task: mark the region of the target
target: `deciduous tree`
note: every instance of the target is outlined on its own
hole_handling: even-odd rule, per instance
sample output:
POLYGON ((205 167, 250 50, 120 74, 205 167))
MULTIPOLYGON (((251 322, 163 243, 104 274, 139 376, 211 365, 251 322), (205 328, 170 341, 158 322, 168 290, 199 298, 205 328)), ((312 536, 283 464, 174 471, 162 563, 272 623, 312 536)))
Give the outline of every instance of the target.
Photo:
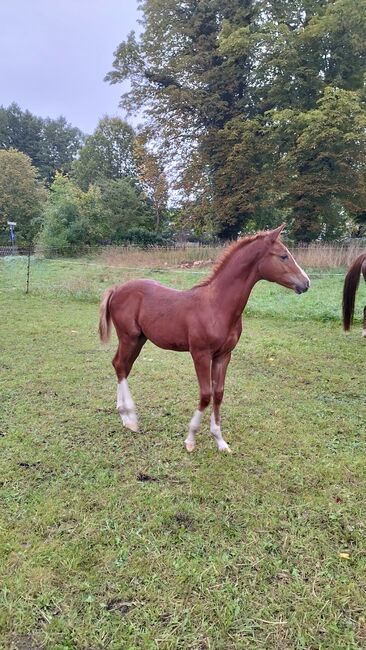
POLYGON ((83 135, 80 130, 70 125, 63 116, 54 120, 48 118, 44 119, 33 115, 28 111, 22 111, 18 105, 14 103, 7 108, 0 107, 0 149, 7 149, 14 148, 28 155, 44 181, 49 184, 57 171, 69 172, 73 161, 83 141, 83 135))
POLYGON ((132 127, 123 120, 117 117, 109 117, 105 116, 99 123, 93 134, 86 139, 85 145, 80 149, 79 156, 73 166, 73 176, 78 185, 85 191, 91 183, 99 183, 104 180, 116 180, 130 176, 134 176, 136 172, 133 154, 134 131, 132 127))
POLYGON ((51 186, 48 201, 43 214, 43 225, 39 237, 39 243, 48 255, 57 255, 68 254, 72 248, 76 250, 84 246, 89 246, 100 242, 106 230, 100 189, 91 185, 85 193, 66 176, 56 172, 55 179, 51 186))
POLYGON ((168 198, 168 188, 166 176, 162 165, 159 160, 157 155, 148 150, 146 143, 146 139, 143 135, 136 138, 134 146, 134 154, 139 182, 150 202, 154 213, 155 221, 155 230, 159 231, 164 213, 166 211, 168 198))
POLYGON ((39 179, 38 172, 27 155, 13 149, 0 150, 0 221, 1 237, 4 242, 8 237, 8 230, 7 221, 17 222, 16 230, 18 244, 23 245, 30 243, 39 229, 41 214, 46 197, 46 191, 39 179))
POLYGON ((49 198, 43 214, 43 225, 39 238, 39 242, 46 254, 53 255, 69 254, 71 250, 79 250, 86 246, 93 246, 103 244, 120 243, 148 237, 150 232, 153 236, 153 213, 142 192, 129 177, 116 180, 104 180, 99 186, 90 184, 85 192, 65 175, 57 173, 50 189, 49 198))
POLYGON ((203 211, 222 236, 233 236, 250 224, 267 225, 280 212, 289 219, 295 238, 310 238, 339 233, 344 213, 352 214, 360 209, 365 165, 359 142, 363 142, 361 118, 365 111, 364 77, 366 69, 366 0, 229 0, 224 3, 217 0, 143 0, 140 4, 142 15, 142 32, 138 38, 132 33, 117 49, 112 71, 106 77, 110 84, 130 80, 130 90, 121 99, 126 110, 144 113, 150 136, 159 144, 167 162, 173 161, 172 170, 179 173, 179 186, 196 206, 196 214, 201 222, 203 211), (355 180, 354 184, 343 183, 339 172, 325 172, 325 163, 330 143, 318 133, 318 128, 328 128, 332 110, 337 113, 331 139, 332 146, 331 157, 338 170, 347 168, 346 178, 352 173, 355 180), (316 140, 316 165, 312 160, 313 136, 316 140), (331 94, 339 92, 338 100, 331 94), (313 190, 316 176, 316 195, 313 190))

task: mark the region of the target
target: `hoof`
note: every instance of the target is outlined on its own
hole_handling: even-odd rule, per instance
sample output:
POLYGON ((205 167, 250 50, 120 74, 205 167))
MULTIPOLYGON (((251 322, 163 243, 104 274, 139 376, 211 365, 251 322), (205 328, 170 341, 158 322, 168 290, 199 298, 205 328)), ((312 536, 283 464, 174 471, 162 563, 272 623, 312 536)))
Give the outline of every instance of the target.
POLYGON ((195 450, 195 444, 189 441, 185 441, 185 445, 187 452, 191 453, 192 452, 195 450))
POLYGON ((232 452, 232 451, 228 444, 226 442, 225 445, 220 445, 222 446, 218 447, 218 450, 223 453, 227 453, 231 454, 232 452))
POLYGON ((138 424, 137 420, 131 419, 125 416, 122 416, 122 421, 124 426, 128 429, 134 432, 138 432, 138 424))

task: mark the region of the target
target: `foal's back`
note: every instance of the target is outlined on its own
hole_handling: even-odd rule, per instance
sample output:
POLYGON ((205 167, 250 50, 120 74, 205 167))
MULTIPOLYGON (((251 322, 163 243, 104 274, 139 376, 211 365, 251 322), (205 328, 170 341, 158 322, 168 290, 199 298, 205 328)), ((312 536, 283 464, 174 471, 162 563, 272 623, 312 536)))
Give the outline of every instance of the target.
POLYGON ((174 350, 189 351, 189 324, 199 308, 202 297, 197 289, 178 290, 167 287, 154 280, 145 280, 133 280, 121 285, 114 290, 109 306, 111 316, 119 337, 124 334, 137 336, 141 334, 161 348, 174 350))

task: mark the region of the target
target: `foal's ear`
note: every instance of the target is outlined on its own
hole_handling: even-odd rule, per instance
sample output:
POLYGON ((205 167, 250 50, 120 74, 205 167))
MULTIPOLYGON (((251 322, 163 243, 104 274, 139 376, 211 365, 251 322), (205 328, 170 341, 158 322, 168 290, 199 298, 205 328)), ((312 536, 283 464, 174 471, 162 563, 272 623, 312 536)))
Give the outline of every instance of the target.
POLYGON ((269 236, 272 243, 274 243, 278 238, 281 233, 285 227, 286 224, 284 222, 282 225, 275 229, 271 231, 270 230, 269 236))

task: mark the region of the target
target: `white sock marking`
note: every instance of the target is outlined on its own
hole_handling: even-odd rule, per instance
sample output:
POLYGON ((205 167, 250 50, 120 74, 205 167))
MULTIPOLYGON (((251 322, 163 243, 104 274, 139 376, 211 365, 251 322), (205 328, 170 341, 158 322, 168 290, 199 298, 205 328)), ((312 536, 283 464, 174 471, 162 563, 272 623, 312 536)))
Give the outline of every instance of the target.
POLYGON ((189 430, 188 435, 185 441, 186 450, 190 452, 194 450, 196 442, 196 434, 199 428, 201 421, 203 413, 202 411, 196 410, 194 413, 189 425, 189 430))
POLYGON ((120 414, 122 421, 125 426, 133 431, 137 431, 138 429, 137 417, 135 409, 135 405, 129 390, 128 384, 126 379, 124 379, 118 383, 117 390, 117 408, 120 414))
POLYGON ((220 425, 217 425, 215 419, 214 413, 212 413, 211 416, 211 424, 210 428, 212 436, 214 437, 218 447, 219 451, 226 451, 230 452, 231 451, 229 446, 223 438, 222 436, 221 429, 220 425))

